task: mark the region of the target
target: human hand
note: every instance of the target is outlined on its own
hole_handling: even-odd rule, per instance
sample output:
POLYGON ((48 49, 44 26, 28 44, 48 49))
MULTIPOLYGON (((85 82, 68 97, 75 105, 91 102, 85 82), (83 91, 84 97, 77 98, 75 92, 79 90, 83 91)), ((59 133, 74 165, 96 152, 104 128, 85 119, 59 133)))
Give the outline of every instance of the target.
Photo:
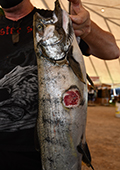
POLYGON ((90 15, 88 11, 82 6, 81 0, 67 0, 71 2, 70 13, 70 17, 73 23, 73 28, 76 36, 81 36, 79 37, 84 38, 90 33, 91 29, 91 24, 90 15))

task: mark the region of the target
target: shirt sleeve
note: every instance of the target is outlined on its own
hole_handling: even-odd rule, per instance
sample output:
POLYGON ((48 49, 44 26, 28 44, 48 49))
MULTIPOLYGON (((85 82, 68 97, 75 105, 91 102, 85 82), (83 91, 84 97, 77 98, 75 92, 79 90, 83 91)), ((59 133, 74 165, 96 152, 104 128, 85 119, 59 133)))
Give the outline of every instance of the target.
POLYGON ((87 51, 89 47, 81 38, 79 45, 79 46, 81 50, 83 55, 87 56, 91 55, 87 53, 87 51))

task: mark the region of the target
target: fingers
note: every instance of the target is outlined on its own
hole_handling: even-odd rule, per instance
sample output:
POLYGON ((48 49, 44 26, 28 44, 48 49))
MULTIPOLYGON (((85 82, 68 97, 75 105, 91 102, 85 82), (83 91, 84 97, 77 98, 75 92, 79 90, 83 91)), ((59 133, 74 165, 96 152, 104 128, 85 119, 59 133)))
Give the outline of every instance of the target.
POLYGON ((76 36, 81 36, 81 38, 85 37, 86 36, 90 33, 91 28, 91 24, 90 15, 88 11, 83 7, 81 1, 79 0, 69 0, 71 3, 71 13, 70 17, 73 23, 73 26, 76 36))
POLYGON ((70 15, 70 17, 74 23, 79 24, 85 23, 86 21, 90 19, 90 15, 89 15, 88 11, 84 10, 86 9, 81 8, 80 12, 78 14, 74 15, 70 15))
POLYGON ((76 36, 81 36, 79 37, 84 38, 90 33, 91 29, 91 25, 90 27, 91 23, 90 21, 90 23, 83 25, 85 24, 83 24, 79 26, 73 23, 74 32, 76 36))

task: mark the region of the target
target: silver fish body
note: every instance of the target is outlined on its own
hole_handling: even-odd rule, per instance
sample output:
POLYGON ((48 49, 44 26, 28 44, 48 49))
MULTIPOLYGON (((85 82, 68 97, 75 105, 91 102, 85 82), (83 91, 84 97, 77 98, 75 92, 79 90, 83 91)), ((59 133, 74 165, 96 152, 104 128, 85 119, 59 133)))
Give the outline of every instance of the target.
POLYGON ((35 13, 33 26, 34 28, 34 38, 35 50, 37 58, 38 70, 39 99, 39 111, 37 121, 37 130, 40 146, 41 153, 42 165, 43 170, 81 170, 81 163, 82 155, 78 152, 77 147, 81 141, 85 144, 85 130, 87 110, 87 93, 86 76, 86 72, 83 58, 80 50, 77 43, 74 33, 72 29, 72 24, 68 15, 65 11, 60 8, 58 0, 56 2, 55 9, 53 12, 53 17, 46 19, 39 15, 35 13), (75 67, 71 67, 72 63, 79 66, 78 75, 75 67), (79 69, 81 73, 79 74, 79 69))

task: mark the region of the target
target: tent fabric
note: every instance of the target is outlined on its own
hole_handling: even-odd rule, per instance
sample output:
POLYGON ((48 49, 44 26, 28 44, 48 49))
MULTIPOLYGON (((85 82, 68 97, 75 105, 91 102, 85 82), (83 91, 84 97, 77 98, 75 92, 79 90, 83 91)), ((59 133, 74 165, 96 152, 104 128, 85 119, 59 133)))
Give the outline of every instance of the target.
MULTIPOLYGON (((91 19, 99 26, 103 29, 110 32, 114 35, 118 46, 120 47, 120 0, 82 0, 83 5, 90 13, 91 19)), ((86 57, 84 55, 85 66, 86 64, 86 70, 90 77, 93 77, 93 79, 95 80, 98 80, 93 83, 100 84, 106 84, 114 86, 120 86, 120 59, 118 59, 107 61, 99 59, 91 55, 92 56, 86 57), (96 79, 94 77, 99 77, 96 79)), ((31 0, 32 3, 38 8, 50 9, 53 10, 54 8, 54 0, 31 0)), ((64 9, 68 11, 68 1, 66 0, 59 0, 61 3, 64 9)))

